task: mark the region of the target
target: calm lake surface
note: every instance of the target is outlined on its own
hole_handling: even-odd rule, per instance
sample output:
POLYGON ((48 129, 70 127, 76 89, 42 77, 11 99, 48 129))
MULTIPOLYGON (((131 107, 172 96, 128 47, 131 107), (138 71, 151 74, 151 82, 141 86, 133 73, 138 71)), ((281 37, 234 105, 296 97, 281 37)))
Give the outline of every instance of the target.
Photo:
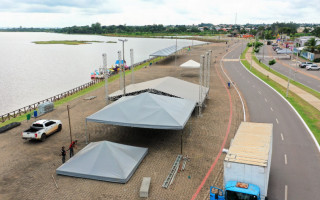
MULTIPOLYGON (((114 64, 117 59, 117 51, 122 49, 122 43, 105 43, 107 41, 118 41, 118 38, 92 35, 73 35, 50 33, 22 33, 0 32, 0 115, 4 114, 58 94, 74 88, 90 81, 90 73, 102 66, 102 53, 107 53, 107 60, 108 66, 114 64), (96 43, 80 45, 47 44, 34 44, 33 41, 48 41, 50 40, 74 40, 103 41, 104 43, 96 43)), ((175 45, 176 39, 157 39, 135 38, 125 38, 129 40, 125 44, 125 58, 130 65, 130 49, 134 49, 134 59, 135 63, 148 59, 150 54, 158 50, 175 45)), ((193 43, 189 40, 178 40, 178 46, 187 46, 193 43)), ((198 41, 193 41, 194 45, 203 43, 198 41)))

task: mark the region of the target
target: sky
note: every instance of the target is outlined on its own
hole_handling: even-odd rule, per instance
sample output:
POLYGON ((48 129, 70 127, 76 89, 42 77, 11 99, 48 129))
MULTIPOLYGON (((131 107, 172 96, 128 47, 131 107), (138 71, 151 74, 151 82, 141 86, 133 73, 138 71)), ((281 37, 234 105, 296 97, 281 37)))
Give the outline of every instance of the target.
POLYGON ((210 0, 0 0, 0 27, 61 27, 90 25, 97 22, 103 25, 149 25, 153 24, 174 25, 179 25, 183 24, 188 25, 204 23, 221 24, 244 24, 248 23, 259 24, 263 23, 268 24, 276 22, 316 23, 320 23, 320 5, 319 0, 230 0, 222 1, 210 0))

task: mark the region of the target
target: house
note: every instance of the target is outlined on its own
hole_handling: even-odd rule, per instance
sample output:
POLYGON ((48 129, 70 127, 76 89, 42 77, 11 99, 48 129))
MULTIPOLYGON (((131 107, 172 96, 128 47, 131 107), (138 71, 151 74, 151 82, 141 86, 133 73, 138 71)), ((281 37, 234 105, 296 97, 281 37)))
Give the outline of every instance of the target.
MULTIPOLYGON (((295 40, 295 44, 300 47, 304 47, 306 42, 310 39, 315 37, 313 36, 303 36, 301 37, 300 37, 295 40)), ((316 37, 315 36, 316 42, 317 40, 316 45, 320 45, 320 38, 316 37)))

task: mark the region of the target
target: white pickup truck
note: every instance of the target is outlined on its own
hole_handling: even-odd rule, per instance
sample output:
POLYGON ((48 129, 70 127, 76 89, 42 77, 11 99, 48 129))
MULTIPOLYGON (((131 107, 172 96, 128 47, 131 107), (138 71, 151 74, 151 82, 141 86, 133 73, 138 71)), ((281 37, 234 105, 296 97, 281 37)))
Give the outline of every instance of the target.
POLYGON ((22 133, 22 138, 24 139, 28 139, 39 140, 44 141, 47 137, 48 136, 56 132, 61 131, 62 127, 62 124, 60 120, 39 120, 35 122, 34 122, 29 129, 23 132, 22 133))

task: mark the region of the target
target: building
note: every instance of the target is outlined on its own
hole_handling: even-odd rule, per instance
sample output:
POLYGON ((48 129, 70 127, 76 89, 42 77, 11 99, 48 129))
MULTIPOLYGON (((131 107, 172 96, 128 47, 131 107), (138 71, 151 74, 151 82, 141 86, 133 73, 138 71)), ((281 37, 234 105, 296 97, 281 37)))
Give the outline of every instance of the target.
POLYGON ((295 44, 300 47, 304 47, 306 42, 310 39, 313 38, 315 38, 317 42, 316 45, 320 45, 320 38, 318 38, 314 36, 304 36, 300 37, 295 40, 295 44))

